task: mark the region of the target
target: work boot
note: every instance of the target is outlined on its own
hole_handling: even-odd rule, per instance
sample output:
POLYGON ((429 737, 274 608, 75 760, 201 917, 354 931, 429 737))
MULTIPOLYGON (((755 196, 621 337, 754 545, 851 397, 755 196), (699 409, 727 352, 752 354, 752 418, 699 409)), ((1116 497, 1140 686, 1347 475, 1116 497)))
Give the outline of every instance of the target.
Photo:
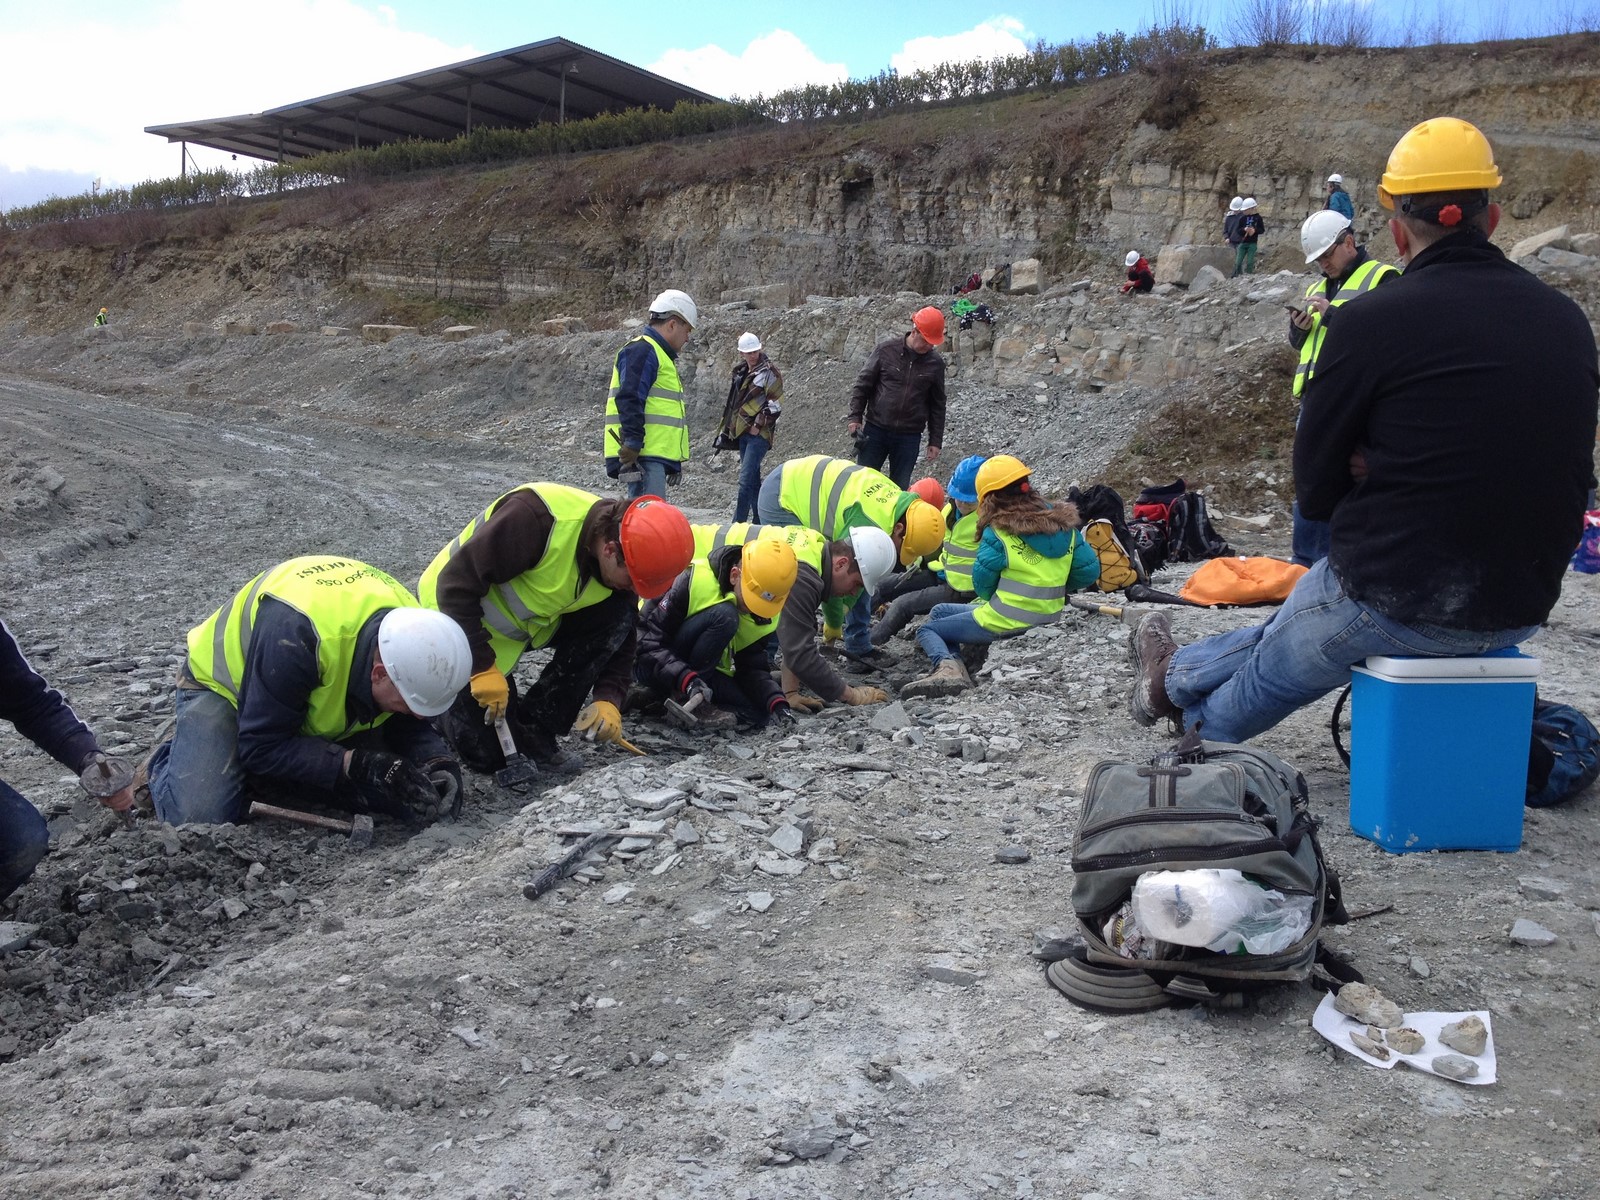
POLYGON ((540 728, 515 722, 513 726, 517 747, 543 771, 561 775, 571 775, 582 771, 582 760, 580 756, 562 748, 548 732, 540 728))
POLYGON ((1130 714, 1139 725, 1149 728, 1162 719, 1181 716, 1181 712, 1168 696, 1165 677, 1170 662, 1178 647, 1171 635, 1169 619, 1166 613, 1149 613, 1140 619, 1129 642, 1130 659, 1134 672, 1134 680, 1129 699, 1130 714))
POLYGON ((900 689, 900 698, 949 696, 972 688, 973 682, 964 665, 959 658, 952 657, 941 660, 931 674, 911 681, 900 689))
POLYGON ((705 704, 694 713, 697 722, 696 729, 700 731, 715 731, 733 729, 739 722, 738 716, 732 711, 705 704))

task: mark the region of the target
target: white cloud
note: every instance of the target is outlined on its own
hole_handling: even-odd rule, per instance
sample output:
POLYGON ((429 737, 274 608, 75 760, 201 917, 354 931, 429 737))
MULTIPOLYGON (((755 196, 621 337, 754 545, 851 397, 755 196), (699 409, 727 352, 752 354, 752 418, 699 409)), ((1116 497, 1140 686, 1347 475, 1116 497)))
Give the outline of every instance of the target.
POLYGON ((722 97, 767 95, 811 83, 831 84, 849 78, 845 63, 824 63, 799 37, 781 28, 752 40, 739 56, 713 44, 692 50, 674 49, 666 52, 646 69, 703 92, 722 97))
MULTIPOLYGON (((5 70, 0 71, 0 166, 15 172, 63 172, 101 178, 107 187, 178 174, 179 148, 143 131, 143 126, 254 112, 476 56, 480 51, 400 28, 392 8, 369 10, 353 0, 179 0, 125 14, 114 7, 87 10, 62 6, 5 35, 5 70)), ((226 154, 191 149, 203 167, 227 161, 226 154)), ((42 198, 18 193, 0 200, 8 207, 42 198)), ((25 176, 12 174, 10 194, 25 176)))
POLYGON ((931 68, 947 62, 965 62, 1021 54, 1028 50, 1028 43, 1024 40, 1027 30, 1021 21, 1007 16, 998 16, 985 21, 968 31, 946 36, 924 36, 907 41, 902 50, 891 58, 890 65, 901 74, 909 74, 917 70, 931 68))

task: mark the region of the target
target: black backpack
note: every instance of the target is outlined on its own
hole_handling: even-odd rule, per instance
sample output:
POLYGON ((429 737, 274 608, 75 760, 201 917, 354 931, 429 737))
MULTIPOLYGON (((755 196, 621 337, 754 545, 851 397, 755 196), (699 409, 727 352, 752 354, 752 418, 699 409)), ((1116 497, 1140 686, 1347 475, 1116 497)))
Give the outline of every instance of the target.
POLYGON ((1203 495, 1197 492, 1186 491, 1171 499, 1168 510, 1167 533, 1167 555, 1171 562, 1198 562, 1213 558, 1231 556, 1234 552, 1211 524, 1203 495))
POLYGON ((1262 984, 1306 980, 1318 964, 1340 978, 1359 978, 1318 951, 1322 926, 1348 921, 1336 875, 1326 866, 1302 774, 1276 756, 1250 747, 1202 741, 1191 732, 1176 747, 1144 764, 1108 761, 1095 766, 1084 794, 1072 857, 1072 902, 1087 949, 1051 965, 1049 981, 1077 1002, 1115 1012, 1162 1006, 1178 998, 1217 1004, 1238 1003, 1240 994, 1262 984), (1117 953, 1105 936, 1145 872, 1230 867, 1288 896, 1310 898, 1310 926, 1295 942, 1271 954, 1219 953, 1202 948, 1155 942, 1149 955, 1131 959, 1117 953))
POLYGON ((1167 564, 1167 535, 1164 523, 1136 518, 1128 523, 1129 542, 1125 543, 1137 556, 1147 577, 1167 564))

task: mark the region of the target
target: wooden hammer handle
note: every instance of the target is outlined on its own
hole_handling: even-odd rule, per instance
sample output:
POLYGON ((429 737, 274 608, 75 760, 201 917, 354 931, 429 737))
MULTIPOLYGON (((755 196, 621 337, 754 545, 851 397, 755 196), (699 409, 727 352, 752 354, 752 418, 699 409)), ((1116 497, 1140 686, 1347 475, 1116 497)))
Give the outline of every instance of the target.
POLYGON ((300 810, 289 809, 259 802, 252 802, 249 809, 249 815, 274 817, 305 825, 326 828, 349 834, 354 830, 353 822, 341 820, 300 810))

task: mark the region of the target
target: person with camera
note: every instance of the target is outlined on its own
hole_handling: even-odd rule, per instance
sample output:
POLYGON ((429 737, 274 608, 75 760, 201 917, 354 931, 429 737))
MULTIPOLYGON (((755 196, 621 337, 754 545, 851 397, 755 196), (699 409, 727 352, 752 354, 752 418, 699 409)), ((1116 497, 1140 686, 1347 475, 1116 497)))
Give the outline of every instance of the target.
POLYGON ((781 374, 767 356, 758 335, 747 331, 738 340, 739 361, 734 366, 721 428, 714 442, 715 450, 735 449, 740 453, 739 476, 734 523, 754 519, 761 482, 761 461, 773 443, 776 422, 780 414, 783 389, 781 374))

